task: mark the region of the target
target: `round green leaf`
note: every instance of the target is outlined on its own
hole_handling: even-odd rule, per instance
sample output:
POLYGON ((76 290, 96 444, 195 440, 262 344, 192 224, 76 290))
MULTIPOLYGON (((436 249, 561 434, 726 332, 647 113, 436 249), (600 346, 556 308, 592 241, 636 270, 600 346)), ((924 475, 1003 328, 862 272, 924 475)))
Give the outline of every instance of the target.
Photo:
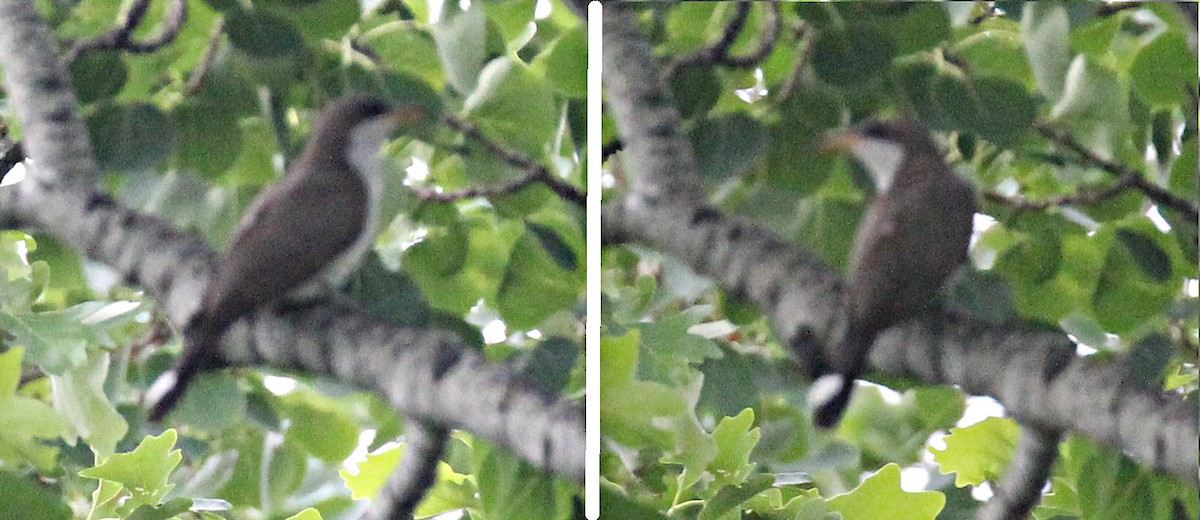
POLYGON ((547 54, 545 60, 545 75, 551 87, 565 96, 575 98, 585 98, 587 93, 587 83, 586 66, 587 47, 586 32, 582 26, 562 34, 547 54))
POLYGON ((179 104, 172 113, 172 118, 180 130, 181 146, 176 157, 179 168, 198 172, 207 178, 214 179, 231 167, 241 153, 243 135, 236 116, 223 107, 190 100, 179 104))
POLYGON ((1197 83, 1197 65, 1196 54, 1190 50, 1184 36, 1174 31, 1166 31, 1140 50, 1130 69, 1133 86, 1145 101, 1155 107, 1167 107, 1177 105, 1186 101, 1190 92, 1195 92, 1197 83))
POLYGON ((696 66, 686 68, 669 79, 669 86, 673 94, 681 117, 685 119, 689 119, 706 113, 718 102, 722 85, 711 67, 696 66))
POLYGON ((163 162, 174 152, 178 144, 178 132, 172 121, 155 106, 147 104, 106 105, 87 117, 87 124, 98 163, 102 170, 115 171, 125 171, 151 168, 163 162))
POLYGON ((989 30, 964 38, 953 46, 954 54, 968 63, 973 74, 981 76, 1000 76, 1027 84, 1032 81, 1032 74, 1028 60, 1024 52, 1024 46, 1017 31, 989 30))
POLYGON ((446 79, 442 71, 437 52, 437 47, 431 34, 412 22, 404 21, 394 21, 376 27, 366 32, 360 37, 364 45, 372 49, 389 69, 408 72, 418 76, 438 89, 444 86, 446 79))
POLYGON ((852 26, 843 31, 823 32, 814 45, 811 57, 815 72, 821 79, 841 87, 854 87, 861 86, 882 75, 889 65, 895 54, 894 45, 888 37, 872 27, 852 26))
POLYGON ((557 265, 533 233, 528 230, 513 247, 498 293, 498 308, 502 317, 512 327, 518 329, 528 329, 536 327, 551 314, 570 307, 580 293, 580 288, 572 273, 566 272, 557 265))
MULTIPOLYGON (((1003 144, 1013 144, 1032 127, 1037 114, 1037 103, 1021 84, 1011 80, 997 77, 982 77, 973 82, 978 103, 977 117, 972 127, 978 135, 992 141, 1003 144)), ((971 132, 972 128, 961 128, 971 132)))
POLYGON ((478 85, 465 102, 466 111, 485 134, 535 157, 542 157, 554 136, 559 120, 559 111, 552 92, 545 82, 527 66, 507 58, 499 58, 487 64, 479 75, 478 85))
POLYGON ((298 55, 305 46, 303 38, 292 23, 285 19, 267 12, 239 10, 228 14, 225 20, 225 31, 232 45, 249 56, 257 58, 278 58, 298 55))
POLYGON ((743 113, 732 113, 706 119, 701 121, 688 132, 696 155, 700 175, 707 179, 723 179, 740 175, 753 168, 766 158, 768 146, 764 124, 743 113))
POLYGON ((108 49, 101 49, 82 54, 76 60, 71 63, 69 68, 72 84, 81 103, 89 103, 114 96, 126 82, 127 76, 127 68, 120 52, 108 49))

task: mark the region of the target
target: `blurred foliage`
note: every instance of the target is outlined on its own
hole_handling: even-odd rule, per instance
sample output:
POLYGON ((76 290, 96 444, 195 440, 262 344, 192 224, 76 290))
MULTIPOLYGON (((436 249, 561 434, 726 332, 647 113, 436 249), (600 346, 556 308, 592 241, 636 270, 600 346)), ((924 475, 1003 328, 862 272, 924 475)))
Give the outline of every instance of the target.
MULTIPOLYGON (((171 43, 144 55, 109 49, 81 53, 68 66, 103 174, 102 184, 122 203, 159 216, 221 248, 256 192, 278 179, 303 145, 320 106, 347 93, 365 93, 424 109, 430 118, 388 144, 382 231, 373 254, 345 290, 373 315, 409 327, 450 329, 494 358, 510 360, 549 393, 582 396, 583 211, 541 186, 447 203, 422 201, 409 185, 435 192, 509 184, 524 173, 440 122, 444 112, 478 126, 486 138, 544 165, 566 183, 582 187, 582 118, 586 53, 583 23, 561 3, 520 0, 477 2, 465 11, 457 2, 304 0, 188 1, 187 20, 171 43)), ((6 332, 0 367, 0 518, 218 518, 355 518, 394 467, 404 444, 404 423, 381 400, 330 381, 299 379, 289 392, 272 391, 282 380, 250 369, 204 374, 164 425, 147 424, 142 400, 149 385, 174 363, 179 343, 152 299, 136 288, 117 285, 112 274, 48 237, 15 230, 0 233, 0 324, 6 332)), ((515 457, 457 431, 420 516, 458 510, 477 518, 567 518, 579 488, 546 476, 515 457)), ((121 2, 43 0, 37 5, 64 44, 101 35, 120 20, 121 2)), ((159 33, 169 2, 151 2, 145 21, 133 34, 140 41, 159 33)))
MULTIPOLYGON (((1035 128, 1036 121, 1068 134, 1100 158, 1143 172, 1146 181, 1196 205, 1196 29, 1168 3, 1145 3, 1114 10, 1094 2, 780 3, 781 32, 772 50, 751 68, 709 63, 675 69, 668 83, 700 162, 699 172, 710 203, 809 248, 842 269, 860 216, 875 191, 866 176, 847 160, 815 153, 821 134, 867 118, 909 115, 930 127, 950 163, 981 195, 969 272, 946 292, 951 306, 987 321, 1059 328, 1079 343, 1081 352, 1121 359, 1140 383, 1195 396, 1197 388, 1196 222, 1134 190, 1102 200, 1062 206, 1055 198, 1099 191, 1116 183, 1117 176, 1060 147, 1035 128), (1004 203, 988 192, 1044 205, 1004 203)), ((603 445, 601 463, 605 500, 631 517, 798 519, 970 519, 979 505, 968 489, 995 482, 1007 469, 1019 431, 1006 417, 961 423, 967 402, 959 391, 892 379, 859 387, 845 419, 832 434, 813 430, 805 388, 761 314, 678 262, 643 246, 614 246, 602 251, 605 337, 601 340, 603 445), (929 478, 914 480, 901 491, 899 467, 929 478)), ((1197 515, 1197 490, 1141 467, 1110 450, 1073 438, 1068 441, 1036 518, 1191 518, 1197 515)), ((719 40, 738 7, 731 2, 645 5, 638 20, 667 65, 719 40)), ((757 48, 769 19, 766 5, 755 3, 729 54, 740 57, 757 48)), ((612 197, 628 185, 613 166, 612 197)))

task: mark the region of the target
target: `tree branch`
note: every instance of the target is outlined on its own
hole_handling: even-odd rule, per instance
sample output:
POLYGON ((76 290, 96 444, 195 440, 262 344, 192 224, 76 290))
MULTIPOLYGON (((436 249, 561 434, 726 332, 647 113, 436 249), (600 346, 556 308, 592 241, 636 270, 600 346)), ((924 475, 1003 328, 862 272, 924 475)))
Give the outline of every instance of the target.
POLYGON ((135 0, 121 17, 121 23, 104 34, 90 39, 75 42, 67 52, 66 61, 71 62, 84 53, 90 51, 103 48, 122 50, 137 54, 143 54, 153 52, 168 44, 177 37, 187 17, 187 5, 185 0, 173 0, 164 20, 162 31, 156 36, 142 42, 135 41, 131 36, 141 23, 148 11, 150 0, 135 0))
POLYGON ((523 154, 505 147, 485 136, 479 128, 468 122, 451 115, 446 115, 444 121, 447 125, 479 143, 486 149, 507 163, 523 170, 526 174, 521 177, 498 185, 482 187, 472 187, 449 192, 437 192, 423 187, 412 187, 413 191, 423 200, 429 201, 446 202, 477 197, 487 197, 513 194, 535 183, 542 183, 565 200, 581 207, 586 206, 586 195, 572 185, 554 176, 549 169, 523 154))
POLYGON ((735 68, 752 68, 762 62, 774 47, 777 41, 781 25, 778 3, 766 3, 765 23, 766 28, 760 37, 758 48, 743 56, 730 56, 729 51, 744 27, 752 4, 745 2, 736 3, 736 11, 734 17, 725 26, 718 40, 688 56, 672 61, 667 68, 666 75, 671 78, 686 68, 710 64, 715 64, 735 68))
POLYGON ((1067 133, 1057 129, 1045 122, 1036 122, 1035 127, 1041 134, 1061 148, 1071 151, 1088 163, 1118 177, 1120 183, 1126 183, 1142 192, 1156 204, 1183 213, 1188 219, 1195 221, 1200 217, 1200 213, 1195 205, 1146 180, 1144 175, 1136 170, 1103 158, 1094 152, 1088 149, 1067 133))

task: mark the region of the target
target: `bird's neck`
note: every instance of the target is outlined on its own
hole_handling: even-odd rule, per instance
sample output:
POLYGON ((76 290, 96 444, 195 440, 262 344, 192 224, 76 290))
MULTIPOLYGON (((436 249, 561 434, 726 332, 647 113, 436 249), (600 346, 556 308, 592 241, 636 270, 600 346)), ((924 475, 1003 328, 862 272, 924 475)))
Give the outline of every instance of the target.
POLYGON ((887 191, 893 184, 900 168, 905 159, 906 152, 903 146, 897 143, 885 140, 868 138, 866 143, 855 150, 854 154, 872 176, 875 181, 877 192, 881 193, 887 191))

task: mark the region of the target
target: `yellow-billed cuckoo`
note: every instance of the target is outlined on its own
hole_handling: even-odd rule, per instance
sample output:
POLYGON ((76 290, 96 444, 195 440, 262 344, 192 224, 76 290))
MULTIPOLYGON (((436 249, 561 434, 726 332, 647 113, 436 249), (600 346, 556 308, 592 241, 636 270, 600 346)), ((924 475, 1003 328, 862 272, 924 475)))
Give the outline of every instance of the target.
POLYGON ((363 96, 350 96, 331 102, 319 116, 306 147, 285 178, 262 192, 249 206, 225 252, 221 256, 198 309, 183 329, 183 353, 177 366, 174 384, 155 404, 150 417, 158 421, 172 409, 197 373, 220 366, 219 343, 226 330, 238 319, 296 292, 314 293, 318 287, 334 287, 348 275, 368 251, 376 233, 377 206, 382 180, 380 149, 400 124, 425 116, 422 111, 408 107, 396 110, 381 100, 363 96))
POLYGON ((966 261, 976 205, 972 186, 954 174, 941 155, 926 129, 914 121, 898 119, 886 121, 868 121, 854 130, 830 136, 823 141, 822 148, 848 151, 870 172, 876 183, 878 195, 870 205, 856 233, 850 258, 845 304, 849 314, 845 339, 833 364, 844 375, 838 394, 817 407, 813 421, 822 428, 830 428, 837 423, 850 399, 855 380, 865 368, 867 353, 876 336, 886 328, 930 309, 944 281, 966 261))

